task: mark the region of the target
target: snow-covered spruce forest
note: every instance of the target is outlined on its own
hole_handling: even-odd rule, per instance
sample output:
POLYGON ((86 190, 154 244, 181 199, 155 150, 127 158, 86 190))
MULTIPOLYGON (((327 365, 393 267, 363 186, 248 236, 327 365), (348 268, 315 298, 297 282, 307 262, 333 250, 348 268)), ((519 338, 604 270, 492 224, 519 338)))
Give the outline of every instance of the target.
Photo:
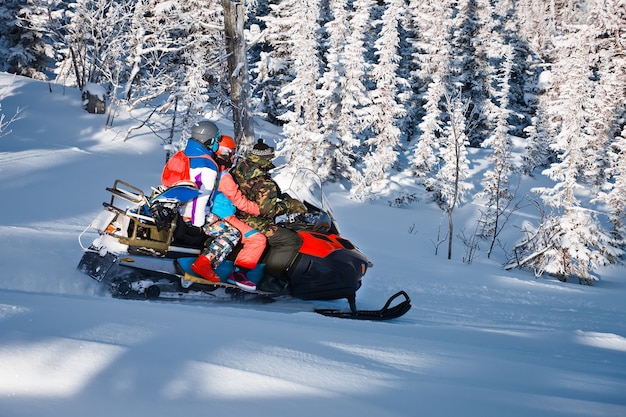
MULTIPOLYGON (((271 138, 289 166, 313 168, 326 181, 343 181, 352 198, 365 201, 384 197, 397 206, 415 202, 417 194, 389 186, 397 175, 421 188, 428 200, 440 206, 451 241, 455 210, 473 202, 477 208, 475 235, 466 238, 469 246, 479 238, 490 256, 512 212, 531 205, 536 213, 519 231, 519 244, 509 250, 509 267, 527 267, 538 275, 548 273, 562 278, 575 277, 587 285, 597 278, 597 268, 621 260, 626 227, 626 0, 307 0, 247 1, 245 31, 251 115, 282 126, 283 137, 271 138), (544 180, 528 194, 520 192, 520 183, 529 178, 544 180), (477 162, 487 160, 489 166, 476 168, 477 162)), ((137 126, 149 126, 163 145, 183 143, 191 124, 206 115, 228 113, 231 107, 222 2, 205 0, 4 0, 0 8, 0 70, 86 90, 98 85, 106 93, 107 107, 103 128, 114 126, 117 108, 137 113, 137 126)), ((6 135, 11 115, 3 114, 1 127, 6 135)))

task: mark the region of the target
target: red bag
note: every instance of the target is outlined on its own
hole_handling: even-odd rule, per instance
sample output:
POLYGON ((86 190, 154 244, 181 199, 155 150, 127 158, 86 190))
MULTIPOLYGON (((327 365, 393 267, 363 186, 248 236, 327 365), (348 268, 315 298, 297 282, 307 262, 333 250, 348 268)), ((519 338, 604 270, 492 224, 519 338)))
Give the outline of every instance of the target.
POLYGON ((190 166, 189 157, 182 150, 175 153, 167 162, 163 170, 161 179, 163 186, 170 187, 176 185, 182 182, 191 183, 189 175, 190 166))

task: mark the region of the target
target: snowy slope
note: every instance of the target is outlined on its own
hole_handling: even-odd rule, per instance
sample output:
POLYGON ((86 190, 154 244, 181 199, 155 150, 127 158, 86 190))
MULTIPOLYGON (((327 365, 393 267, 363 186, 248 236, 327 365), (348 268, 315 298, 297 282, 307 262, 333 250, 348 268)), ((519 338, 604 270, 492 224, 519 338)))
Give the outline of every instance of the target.
MULTIPOLYGON (((164 159, 161 142, 148 132, 121 143, 125 129, 134 122, 126 115, 120 115, 113 129, 103 130, 104 117, 83 112, 77 91, 43 83, 0 73, 2 112, 9 115, 23 107, 22 118, 10 126, 12 133, 0 140, 0 417, 48 416, 298 416, 626 416, 626 267, 608 268, 593 288, 534 277, 526 271, 502 271, 502 254, 488 260, 482 253, 469 266, 461 261, 464 249, 457 239, 452 261, 434 250, 441 213, 435 206, 421 202, 395 210, 383 201, 358 205, 336 184, 326 190, 344 235, 360 247, 374 263, 356 297, 359 308, 378 308, 395 291, 404 288, 413 300, 413 310, 392 323, 358 322, 323 317, 307 311, 317 305, 345 307, 346 302, 286 302, 263 306, 114 300, 101 294, 94 282, 75 269, 82 253, 77 239, 108 197, 104 189, 118 177, 147 190, 157 182, 164 159)), ((472 228, 471 209, 456 212, 458 228, 472 228)), ((259 124, 256 132, 271 138, 275 128, 259 124)), ((514 221, 519 222, 532 213, 519 213, 514 221)), ((228 121, 222 118, 220 125, 228 132, 228 121)))

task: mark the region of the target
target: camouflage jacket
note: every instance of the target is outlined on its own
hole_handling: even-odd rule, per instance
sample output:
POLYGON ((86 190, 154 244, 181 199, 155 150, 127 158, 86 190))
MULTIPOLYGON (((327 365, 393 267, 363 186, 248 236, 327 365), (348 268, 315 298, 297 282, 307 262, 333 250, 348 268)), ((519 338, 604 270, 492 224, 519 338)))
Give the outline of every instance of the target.
POLYGON ((241 192, 246 198, 257 203, 260 211, 260 216, 254 216, 238 210, 237 217, 252 227, 258 230, 267 236, 272 236, 278 227, 274 224, 275 217, 287 212, 287 205, 283 202, 279 200, 281 193, 277 184, 266 171, 260 168, 260 164, 266 161, 252 154, 237 164, 235 168, 231 170, 232 176, 238 184, 241 192))

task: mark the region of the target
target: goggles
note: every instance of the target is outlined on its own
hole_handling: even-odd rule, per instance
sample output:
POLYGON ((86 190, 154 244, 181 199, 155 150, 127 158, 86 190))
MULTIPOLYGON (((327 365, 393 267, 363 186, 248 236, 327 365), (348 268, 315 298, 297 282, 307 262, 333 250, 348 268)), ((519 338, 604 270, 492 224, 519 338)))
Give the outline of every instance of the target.
POLYGON ((233 156, 234 154, 234 150, 221 146, 220 146, 217 151, 216 154, 223 158, 230 160, 233 156))

